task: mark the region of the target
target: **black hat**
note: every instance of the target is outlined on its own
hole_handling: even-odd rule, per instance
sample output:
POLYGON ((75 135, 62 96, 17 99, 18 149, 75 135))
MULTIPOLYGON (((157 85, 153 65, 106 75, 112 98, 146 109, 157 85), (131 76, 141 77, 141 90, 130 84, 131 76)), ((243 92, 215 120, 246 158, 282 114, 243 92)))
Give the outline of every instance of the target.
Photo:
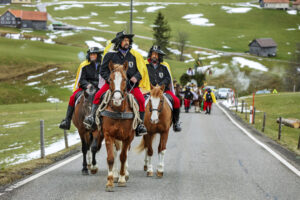
POLYGON ((89 48, 90 49, 86 52, 89 54, 94 53, 103 53, 103 50, 99 50, 101 49, 98 47, 93 47, 89 48))
POLYGON ((149 54, 149 58, 151 56, 152 52, 155 52, 163 56, 166 55, 161 49, 160 46, 156 45, 153 45, 150 49, 149 54))
POLYGON ((134 36, 134 34, 128 34, 124 31, 119 32, 117 33, 115 38, 110 42, 115 43, 121 42, 122 39, 127 38, 132 39, 134 36))

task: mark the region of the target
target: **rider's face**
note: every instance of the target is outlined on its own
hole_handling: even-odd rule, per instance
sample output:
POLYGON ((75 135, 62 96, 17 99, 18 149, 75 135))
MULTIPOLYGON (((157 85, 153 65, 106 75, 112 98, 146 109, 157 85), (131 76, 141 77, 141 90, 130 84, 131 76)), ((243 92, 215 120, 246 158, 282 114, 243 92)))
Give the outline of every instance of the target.
POLYGON ((157 61, 158 59, 158 53, 156 52, 152 52, 151 57, 152 60, 156 59, 157 61))
POLYGON ((91 53, 90 56, 90 60, 92 61, 96 61, 97 59, 97 54, 95 53, 91 53))
POLYGON ((125 49, 128 49, 130 44, 130 39, 128 38, 124 38, 121 43, 121 47, 125 49))

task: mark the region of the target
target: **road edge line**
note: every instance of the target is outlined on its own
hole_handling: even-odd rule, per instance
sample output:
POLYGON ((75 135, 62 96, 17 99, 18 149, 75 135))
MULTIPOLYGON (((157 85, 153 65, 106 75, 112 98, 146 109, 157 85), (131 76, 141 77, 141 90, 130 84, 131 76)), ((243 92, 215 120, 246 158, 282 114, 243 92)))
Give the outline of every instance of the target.
POLYGON ((262 147, 267 151, 274 157, 278 160, 293 172, 300 177, 300 171, 286 160, 281 156, 274 151, 269 147, 257 139, 248 131, 234 120, 228 113, 228 112, 217 103, 218 108, 222 110, 225 114, 231 121, 231 122, 241 130, 250 138, 256 143, 262 147))
POLYGON ((4 190, 6 192, 2 193, 0 193, 0 196, 5 194, 7 192, 9 192, 22 186, 40 177, 57 169, 73 161, 82 156, 81 152, 80 154, 79 152, 78 154, 71 157, 56 164, 47 169, 44 170, 36 174, 29 177, 14 184, 10 186, 4 190))

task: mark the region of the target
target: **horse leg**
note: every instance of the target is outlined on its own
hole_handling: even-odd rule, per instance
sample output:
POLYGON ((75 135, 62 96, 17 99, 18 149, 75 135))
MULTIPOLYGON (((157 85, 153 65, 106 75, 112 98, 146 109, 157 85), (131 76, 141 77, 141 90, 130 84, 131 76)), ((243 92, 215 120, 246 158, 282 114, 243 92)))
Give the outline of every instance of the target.
POLYGON ((147 177, 152 177, 153 175, 153 168, 152 161, 153 151, 152 144, 154 137, 154 135, 150 135, 150 139, 145 141, 147 145, 148 149, 147 147, 147 154, 146 158, 147 162, 146 160, 147 164, 147 177))
POLYGON ((161 178, 163 177, 164 167, 164 158, 166 150, 166 146, 168 138, 168 129, 167 131, 161 134, 159 147, 158 148, 158 158, 159 162, 158 160, 157 171, 157 177, 161 178))
POLYGON ((96 154, 98 149, 97 144, 97 137, 94 137, 92 143, 91 147, 92 155, 92 165, 90 169, 92 174, 96 174, 98 170, 98 168, 96 158, 96 154))
POLYGON ((118 182, 118 186, 121 187, 125 187, 126 185, 126 176, 125 178, 126 173, 125 173, 127 169, 126 169, 127 153, 129 145, 129 141, 123 141, 122 150, 120 156, 121 167, 120 168, 120 174, 118 182))
POLYGON ((82 173, 83 175, 87 175, 89 174, 88 171, 87 165, 87 161, 86 157, 88 149, 88 145, 86 144, 85 140, 82 140, 82 146, 83 160, 83 164, 82 173))
MULTIPOLYGON (((107 193, 108 192, 112 192, 114 187, 113 177, 113 173, 114 157, 114 148, 113 150, 114 143, 114 139, 111 137, 107 136, 106 138, 105 136, 105 141, 107 152, 107 156, 108 172, 106 188, 107 193)), ((109 134, 104 134, 107 135, 109 134)))
POLYGON ((118 150, 115 144, 114 146, 114 160, 113 169, 113 173, 114 183, 117 183, 119 178, 118 165, 118 159, 117 161, 118 157, 118 150))
MULTIPOLYGON (((87 153, 87 167, 90 171, 91 168, 92 158, 91 148, 88 148, 87 153)), ((90 140, 89 144, 91 144, 93 139, 93 136, 91 132, 90 135, 88 136, 90 136, 89 140, 90 140)))

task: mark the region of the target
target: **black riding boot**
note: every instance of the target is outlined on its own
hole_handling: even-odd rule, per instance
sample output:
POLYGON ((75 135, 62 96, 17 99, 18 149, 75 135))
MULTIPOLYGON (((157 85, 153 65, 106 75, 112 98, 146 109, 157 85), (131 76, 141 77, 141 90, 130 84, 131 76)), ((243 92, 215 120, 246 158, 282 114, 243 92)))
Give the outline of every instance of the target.
POLYGON ((182 128, 180 126, 179 120, 180 108, 176 109, 174 109, 173 112, 172 120, 173 122, 173 130, 176 132, 180 132, 182 128))
POLYGON ((74 107, 73 107, 69 105, 68 106, 67 112, 66 114, 66 118, 62 120, 61 124, 60 122, 59 128, 66 130, 70 130, 71 123, 72 117, 74 111, 74 107))
POLYGON ((147 134, 147 130, 145 126, 144 125, 144 118, 145 112, 140 112, 140 119, 143 121, 137 126, 136 131, 136 136, 141 136, 147 134))
POLYGON ((85 116, 84 122, 83 122, 88 130, 94 129, 93 128, 95 124, 95 118, 96 112, 99 106, 98 104, 94 104, 92 105, 91 114, 86 117, 85 116))

